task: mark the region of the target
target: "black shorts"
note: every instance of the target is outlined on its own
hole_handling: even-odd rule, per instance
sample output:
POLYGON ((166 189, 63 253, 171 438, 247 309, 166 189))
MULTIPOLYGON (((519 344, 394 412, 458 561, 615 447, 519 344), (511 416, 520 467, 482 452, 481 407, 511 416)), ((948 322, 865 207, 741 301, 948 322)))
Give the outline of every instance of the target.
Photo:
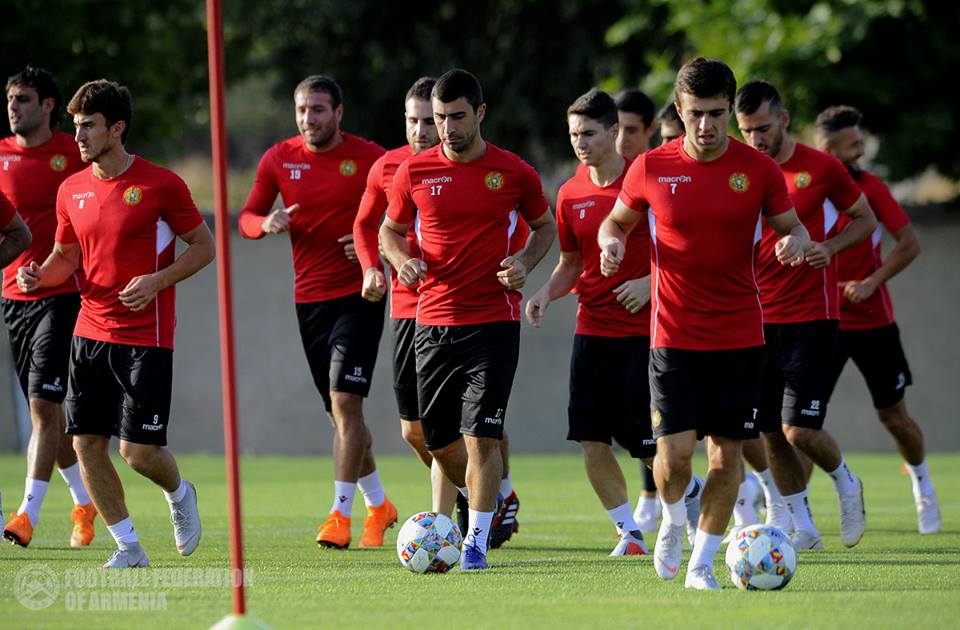
POLYGON ((358 293, 320 302, 295 304, 302 342, 314 382, 324 402, 326 411, 330 413, 332 409, 330 390, 354 394, 366 397, 369 392, 384 320, 385 301, 369 302, 358 293))
POLYGON ((31 301, 23 300, 2 299, 3 316, 8 332, 14 361, 20 385, 25 397, 42 399, 60 404, 66 395, 71 341, 80 305, 79 293, 68 293, 31 301))
POLYGON ((767 433, 781 431, 783 424, 819 430, 823 427, 829 395, 829 372, 835 350, 838 330, 838 320, 820 320, 808 322, 764 325, 767 353, 763 369, 761 385, 761 404, 758 417, 761 432, 767 433))
POLYGON ((759 402, 760 374, 764 353, 764 346, 746 348, 701 351, 667 348, 651 349, 649 375, 653 434, 656 438, 696 429, 698 439, 711 435, 741 440, 758 437, 756 414, 759 402))
POLYGON ((601 442, 611 445, 614 439, 635 458, 654 457, 656 450, 650 419, 650 394, 647 375, 650 352, 649 337, 639 336, 617 338, 576 334, 574 339, 570 370, 570 397, 568 409, 568 440, 601 442))
POLYGON ((415 421, 420 419, 418 403, 415 348, 416 322, 413 318, 393 319, 393 367, 394 389, 399 413, 401 420, 415 421))
POLYGON ((899 329, 895 323, 878 328, 859 330, 840 330, 837 345, 833 358, 827 398, 831 396, 841 373, 848 359, 852 359, 864 377, 872 398, 874 408, 880 410, 892 407, 903 399, 906 387, 912 384, 912 375, 900 339, 899 329))
POLYGON ((166 348, 134 346, 74 337, 72 343, 68 390, 64 403, 67 424, 66 433, 70 435, 115 435, 123 440, 139 444, 166 446, 171 399, 173 372, 173 351, 166 348))
POLYGON ((519 357, 520 323, 511 321, 457 326, 443 326, 417 325, 415 343, 419 407, 425 443, 428 449, 433 450, 449 445, 464 435, 502 439, 506 410, 519 357))

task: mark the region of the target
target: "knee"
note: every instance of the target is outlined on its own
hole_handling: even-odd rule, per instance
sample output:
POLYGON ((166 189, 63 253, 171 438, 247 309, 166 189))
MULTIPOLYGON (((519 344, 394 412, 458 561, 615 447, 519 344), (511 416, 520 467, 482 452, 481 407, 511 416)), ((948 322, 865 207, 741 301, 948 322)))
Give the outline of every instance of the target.
POLYGON ((464 447, 464 440, 461 438, 448 445, 434 449, 429 451, 432 456, 439 461, 443 462, 460 457, 464 447))
POLYGON ((660 461, 662 466, 669 470, 679 470, 691 467, 692 450, 681 448, 663 448, 658 444, 657 454, 655 459, 660 461))
POLYGON ((138 472, 149 468, 151 462, 156 454, 157 447, 149 445, 143 445, 120 441, 119 452, 126 463, 134 470, 138 472))
POLYGON ((784 425, 784 434, 790 445, 802 449, 810 443, 816 431, 808 428, 788 425, 784 425))
POLYGON ((62 413, 61 406, 58 404, 47 400, 35 398, 30 398, 30 406, 31 418, 34 423, 43 426, 51 426, 60 429, 60 425, 62 413))
MULTIPOLYGON (((109 442, 105 437, 90 435, 73 436, 73 447, 81 461, 88 461, 95 458, 106 456, 109 442)), ((70 436, 65 437, 70 438, 70 436)))
POLYGON ((425 451, 425 444, 422 429, 420 422, 408 421, 402 421, 401 426, 401 432, 403 440, 417 451, 425 451))
POLYGON ((898 432, 908 430, 914 423, 907 413, 904 404, 899 404, 889 408, 877 410, 878 416, 880 420, 889 431, 894 432, 898 432))
POLYGON ((738 478, 740 477, 742 469, 741 450, 739 442, 732 440, 721 440, 714 438, 708 450, 708 454, 709 466, 711 470, 719 470, 738 478))
POLYGON ((354 422, 358 421, 362 422, 362 410, 363 398, 356 394, 334 391, 330 391, 332 414, 336 423, 340 425, 346 422, 354 422))
POLYGON ((601 442, 587 441, 581 441, 580 445, 584 454, 585 458, 590 459, 602 457, 608 454, 612 454, 612 448, 611 446, 601 442))

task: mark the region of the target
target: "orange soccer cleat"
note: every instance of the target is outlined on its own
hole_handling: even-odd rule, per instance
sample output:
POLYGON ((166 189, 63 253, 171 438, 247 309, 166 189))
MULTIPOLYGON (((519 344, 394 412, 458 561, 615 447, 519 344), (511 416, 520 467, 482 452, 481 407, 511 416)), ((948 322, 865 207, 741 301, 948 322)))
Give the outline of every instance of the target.
POLYGON ((343 549, 348 549, 351 539, 350 529, 351 523, 351 519, 342 515, 338 510, 333 511, 335 512, 330 513, 324 523, 319 527, 316 539, 317 544, 321 547, 343 549))
POLYGON ((70 540, 70 546, 74 548, 89 546, 95 536, 94 525, 94 520, 97 515, 97 510, 92 502, 85 505, 76 505, 71 513, 71 519, 74 525, 70 540))
POLYGON ((13 544, 18 545, 23 547, 27 547, 32 539, 33 527, 26 512, 18 514, 16 513, 11 513, 11 520, 4 526, 3 538, 13 544))
POLYGON ((381 547, 384 543, 384 535, 385 531, 396 523, 398 518, 398 514, 394 505, 385 497, 384 502, 381 506, 374 508, 367 507, 368 512, 364 524, 364 528, 359 545, 361 548, 372 547, 381 547))

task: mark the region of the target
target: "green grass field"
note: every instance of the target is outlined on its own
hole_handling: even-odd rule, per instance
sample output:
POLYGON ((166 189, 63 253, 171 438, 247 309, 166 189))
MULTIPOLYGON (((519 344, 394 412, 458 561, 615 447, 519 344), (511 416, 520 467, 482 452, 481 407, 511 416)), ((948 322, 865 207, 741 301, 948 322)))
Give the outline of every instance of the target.
MULTIPOLYGON (((956 627, 960 613, 960 455, 931 455, 931 472, 939 493, 945 526, 941 535, 918 536, 909 482, 894 455, 854 454, 847 459, 864 480, 869 524, 864 540, 853 551, 841 547, 838 531, 838 508, 829 478, 816 473, 811 490, 814 513, 825 536, 826 551, 801 554, 795 580, 782 592, 740 592, 730 584, 719 561, 715 569, 725 589, 719 593, 686 592, 681 577, 666 583, 656 577, 649 557, 608 559, 615 541, 613 529, 588 485, 578 456, 515 456, 512 473, 521 502, 519 534, 502 549, 491 553, 492 570, 479 574, 412 575, 400 568, 393 546, 397 529, 390 530, 383 550, 320 550, 313 541, 316 527, 330 504, 330 458, 262 457, 242 461, 246 558, 253 580, 247 591, 249 611, 274 628, 334 627, 351 628, 397 627, 457 621, 457 627, 766 627, 956 627)), ((101 520, 91 549, 69 550, 69 494, 55 472, 41 522, 28 549, 4 545, 0 551, 0 628, 207 628, 232 610, 229 589, 203 586, 114 588, 65 582, 71 571, 95 569, 115 548, 101 520), (16 575, 39 562, 60 581, 58 597, 44 610, 27 610, 15 596, 16 575), (145 591, 158 610, 90 611, 92 598, 133 590, 145 591)), ((223 460, 209 456, 180 456, 183 473, 198 486, 204 525, 203 541, 195 554, 183 559, 175 551, 165 502, 159 490, 120 465, 128 503, 153 568, 225 569, 229 562, 223 460)), ((403 518, 430 507, 427 473, 410 455, 379 458, 382 479, 403 518)), ((21 499, 23 462, 20 455, 0 455, 0 478, 5 510, 15 509, 21 499)), ((354 513, 354 541, 358 540, 363 508, 354 513)), ((639 491, 639 474, 631 476, 632 495, 639 491)), ((623 459, 625 470, 635 471, 634 463, 623 459)))

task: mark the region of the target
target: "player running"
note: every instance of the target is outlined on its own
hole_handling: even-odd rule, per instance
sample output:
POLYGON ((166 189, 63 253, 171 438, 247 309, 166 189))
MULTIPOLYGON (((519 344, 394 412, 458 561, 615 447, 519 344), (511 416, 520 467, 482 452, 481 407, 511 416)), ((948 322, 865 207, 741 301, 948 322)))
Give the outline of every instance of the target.
POLYGON ((655 106, 652 100, 644 92, 637 90, 625 90, 617 95, 615 101, 618 113, 618 131, 616 137, 616 152, 628 160, 635 160, 637 156, 649 150, 651 137, 656 130, 654 123, 655 106))
POLYGON ((763 315, 753 269, 758 221, 764 216, 781 237, 776 250, 783 265, 804 265, 804 252, 812 247, 806 230, 796 217, 781 173, 773 160, 726 136, 736 89, 734 74, 722 61, 697 58, 680 68, 675 89, 676 106, 687 132, 682 138, 641 155, 629 169, 614 209, 598 230, 602 274, 620 278, 629 235, 640 224, 650 223, 652 251, 651 354, 650 358, 651 420, 657 444, 654 472, 665 509, 654 552, 654 566, 661 579, 673 579, 680 569, 685 518, 683 494, 692 476, 691 461, 698 438, 706 437, 709 472, 703 492, 698 530, 686 574, 685 587, 703 590, 719 589, 711 568, 732 510, 741 476, 740 440, 756 437, 755 411, 759 398, 759 382, 763 353, 763 315))
POLYGON ((200 270, 214 259, 213 239, 182 180, 173 173, 127 152, 124 146, 133 110, 127 88, 103 79, 83 84, 66 108, 73 117, 81 158, 92 166, 66 179, 57 195, 57 227, 54 248, 41 267, 34 261, 18 270, 18 286, 26 293, 61 285, 82 266, 87 275, 81 287, 81 305, 72 343, 66 407, 67 434, 73 435, 84 482, 118 547, 103 569, 145 567, 149 563, 125 505, 123 488, 109 455, 110 436, 118 435, 120 456, 136 471, 162 488, 170 508, 177 548, 182 556, 193 553, 202 535, 195 485, 183 479, 172 454, 166 447, 170 411, 175 315, 175 284, 200 270), (188 247, 175 258, 178 235, 188 247))
POLYGON ((2 298, 3 313, 21 389, 28 402, 32 427, 27 453, 27 471, 23 502, 4 527, 3 538, 26 548, 40 519, 41 510, 55 463, 73 498, 71 548, 89 545, 94 536, 94 521, 97 511, 84 485, 71 438, 64 436, 66 424, 62 405, 66 392, 71 339, 80 305, 81 271, 70 274, 62 284, 26 294, 17 287, 17 269, 34 261, 42 261, 52 251, 57 224, 56 197, 59 186, 68 177, 84 168, 76 143, 70 135, 56 130, 63 111, 62 95, 54 77, 44 69, 29 67, 7 79, 6 88, 8 117, 13 136, 0 140, 0 189, 17 209, 34 236, 31 246, 5 267, 2 298))
POLYGON ((658 114, 657 118, 659 129, 659 133, 661 140, 661 144, 665 144, 674 140, 680 137, 684 134, 684 126, 677 112, 676 106, 674 102, 670 102, 663 107, 658 114))
POLYGON ((411 287, 421 283, 415 342, 419 407, 425 444, 444 472, 463 492, 469 487, 469 522, 460 569, 467 570, 487 569, 487 540, 495 514, 503 464, 499 443, 503 432, 507 404, 518 360, 520 324, 520 292, 528 273, 546 253, 557 232, 536 172, 518 157, 483 140, 479 128, 486 111, 480 84, 470 72, 457 69, 444 73, 432 90, 432 105, 441 145, 410 157, 396 172, 387 217, 380 231, 380 242, 401 283, 411 287), (515 252, 513 236, 521 219, 533 230, 524 249, 515 252), (420 246, 419 257, 411 257, 405 236, 416 221, 420 246))
POLYGON ((786 269, 776 260, 776 235, 768 224, 763 229, 756 273, 764 312, 764 329, 768 352, 763 374, 762 401, 758 417, 775 482, 791 514, 795 530, 790 540, 797 549, 821 549, 823 544, 808 505, 806 476, 794 446, 831 476, 840 505, 841 540, 847 548, 856 545, 864 534, 865 520, 862 481, 850 471, 834 438, 823 427, 829 390, 828 378, 837 337, 839 312, 835 254, 864 240, 877 225, 868 203, 839 160, 795 141, 788 131, 790 118, 774 86, 764 81, 750 81, 738 91, 735 105, 738 127, 749 145, 778 161, 799 218, 817 243, 807 257, 810 264, 786 269), (849 218, 849 225, 840 232, 836 228, 839 213, 849 218))
POLYGON ((831 393, 848 359, 852 359, 864 377, 880 420, 893 437, 909 471, 918 519, 918 529, 921 534, 937 533, 941 528, 941 515, 935 491, 930 479, 921 429, 907 411, 904 389, 913 382, 901 342, 886 281, 903 271, 921 251, 919 241, 907 215, 878 177, 860 167, 859 162, 864 153, 863 135, 860 129, 861 113, 851 106, 835 106, 822 111, 816 120, 817 146, 841 160, 865 195, 881 224, 897 243, 885 261, 881 249, 881 228, 877 227, 870 239, 838 255, 838 277, 843 295, 840 304, 840 329, 827 398, 831 393))

